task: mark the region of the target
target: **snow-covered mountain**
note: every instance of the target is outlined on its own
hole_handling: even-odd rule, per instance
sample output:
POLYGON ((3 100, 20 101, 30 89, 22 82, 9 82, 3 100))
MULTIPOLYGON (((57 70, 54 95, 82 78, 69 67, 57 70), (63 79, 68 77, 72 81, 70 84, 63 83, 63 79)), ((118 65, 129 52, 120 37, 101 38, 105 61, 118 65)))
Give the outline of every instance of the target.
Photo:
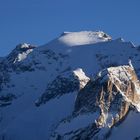
POLYGON ((9 55, 0 59, 0 140, 81 140, 97 140, 95 139, 104 140, 106 139, 111 140, 125 139, 129 140, 140 139, 140 83, 138 79, 140 78, 140 48, 134 45, 130 42, 126 42, 120 38, 114 40, 107 34, 101 31, 96 32, 90 31, 84 31, 80 32, 64 32, 57 38, 46 44, 39 47, 25 43, 17 45, 9 55))

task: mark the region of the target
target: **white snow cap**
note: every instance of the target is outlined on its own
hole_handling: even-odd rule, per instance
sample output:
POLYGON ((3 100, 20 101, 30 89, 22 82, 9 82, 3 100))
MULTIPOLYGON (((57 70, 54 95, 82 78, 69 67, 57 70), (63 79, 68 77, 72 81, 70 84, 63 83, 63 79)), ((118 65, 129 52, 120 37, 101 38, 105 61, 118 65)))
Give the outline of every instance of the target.
POLYGON ((25 48, 30 48, 30 44, 24 43, 22 44, 20 44, 16 46, 16 49, 25 48))
POLYGON ((87 83, 90 79, 90 78, 85 75, 84 71, 80 68, 77 69, 73 71, 74 73, 78 78, 80 82, 81 86, 82 89, 87 83))
POLYGON ((21 48, 29 48, 29 45, 31 44, 23 43, 21 46, 21 48))
POLYGON ((18 54, 17 53, 17 57, 14 62, 15 63, 18 61, 19 62, 27 58, 28 54, 30 54, 33 50, 34 47, 29 44, 25 43, 21 44, 20 43, 17 47, 16 45, 16 50, 18 54), (21 52, 23 51, 20 52, 19 50, 22 49, 26 49, 28 50, 21 52))
POLYGON ((80 68, 77 69, 73 71, 76 76, 80 79, 89 79, 85 74, 83 70, 80 68))
POLYGON ((101 31, 95 31, 97 32, 89 31, 82 31, 80 32, 65 32, 62 34, 61 35, 59 39, 58 39, 60 42, 65 44, 69 46, 74 46, 81 45, 92 44, 100 42, 108 41, 111 40, 111 37, 105 33, 101 31))

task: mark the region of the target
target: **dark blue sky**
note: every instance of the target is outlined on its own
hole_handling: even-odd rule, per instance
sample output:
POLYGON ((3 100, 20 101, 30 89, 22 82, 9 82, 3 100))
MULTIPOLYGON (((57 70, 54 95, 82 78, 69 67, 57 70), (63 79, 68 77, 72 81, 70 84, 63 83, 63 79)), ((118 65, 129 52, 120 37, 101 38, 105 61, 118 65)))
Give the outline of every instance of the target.
POLYGON ((131 41, 136 44, 140 44, 140 0, 0 0, 0 56, 3 56, 9 53, 17 44, 25 42, 37 45, 41 45, 46 43, 50 40, 53 39, 59 35, 64 31, 69 31, 92 30, 102 30, 112 36, 113 38, 122 37, 127 41, 131 41))

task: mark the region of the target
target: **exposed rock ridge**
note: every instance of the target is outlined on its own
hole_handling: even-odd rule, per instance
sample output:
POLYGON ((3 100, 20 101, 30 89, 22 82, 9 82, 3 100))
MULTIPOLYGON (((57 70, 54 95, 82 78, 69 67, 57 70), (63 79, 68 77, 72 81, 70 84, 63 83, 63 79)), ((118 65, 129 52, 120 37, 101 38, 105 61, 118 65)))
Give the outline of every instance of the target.
POLYGON ((94 80, 90 80, 84 88, 80 90, 77 97, 75 105, 75 109, 72 115, 60 123, 59 126, 70 123, 74 120, 75 117, 90 113, 97 114, 98 112, 98 116, 95 120, 93 117, 92 123, 83 128, 77 129, 75 131, 71 132, 71 131, 64 134, 60 134, 56 127, 56 131, 54 136, 53 134, 54 139, 58 137, 62 139, 75 139, 73 140, 86 138, 87 139, 104 139, 108 137, 111 132, 111 129, 125 119, 130 110, 135 109, 137 110, 135 111, 140 111, 139 105, 140 103, 140 83, 135 73, 134 68, 128 65, 123 65, 125 66, 111 67, 106 69, 100 72, 94 80))

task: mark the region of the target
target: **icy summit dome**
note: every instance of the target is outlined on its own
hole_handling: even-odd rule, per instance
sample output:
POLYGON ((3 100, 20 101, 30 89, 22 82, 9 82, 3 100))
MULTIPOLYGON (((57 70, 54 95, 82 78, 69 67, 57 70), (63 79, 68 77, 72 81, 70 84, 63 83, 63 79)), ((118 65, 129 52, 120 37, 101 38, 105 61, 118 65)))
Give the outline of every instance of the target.
POLYGON ((108 41, 111 40, 111 37, 105 33, 101 31, 95 31, 97 32, 91 31, 82 31, 78 32, 64 32, 58 40, 62 43, 63 43, 69 46, 74 46, 81 45, 92 44, 100 42, 108 41))

